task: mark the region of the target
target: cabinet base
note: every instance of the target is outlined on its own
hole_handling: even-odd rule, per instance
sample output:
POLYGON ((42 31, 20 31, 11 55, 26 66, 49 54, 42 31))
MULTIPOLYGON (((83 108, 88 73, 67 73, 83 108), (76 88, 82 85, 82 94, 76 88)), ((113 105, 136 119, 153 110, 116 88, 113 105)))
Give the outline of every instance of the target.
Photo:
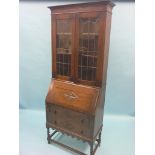
MULTIPOLYGON (((47 138, 48 144, 53 143, 54 143, 71 151, 81 155, 88 155, 80 151, 69 146, 59 142, 55 140, 54 140, 53 136, 57 133, 59 132, 60 133, 59 131, 55 130, 51 133, 50 132, 50 128, 47 128, 47 138)), ((90 146, 90 155, 94 155, 98 147, 100 146, 101 142, 101 138, 102 128, 97 136, 98 138, 97 137, 95 141, 97 142, 97 143, 95 147, 94 146, 94 141, 90 142, 86 141, 90 146)))

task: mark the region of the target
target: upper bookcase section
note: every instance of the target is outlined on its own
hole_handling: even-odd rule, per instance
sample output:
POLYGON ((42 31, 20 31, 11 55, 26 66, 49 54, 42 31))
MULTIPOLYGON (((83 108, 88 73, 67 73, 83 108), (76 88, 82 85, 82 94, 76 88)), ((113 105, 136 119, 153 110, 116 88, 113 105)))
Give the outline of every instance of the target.
POLYGON ((65 5, 54 6, 50 6, 48 7, 51 11, 52 14, 69 13, 84 12, 89 12, 91 8, 91 11, 106 11, 110 13, 111 13, 112 8, 116 5, 111 1, 106 0, 106 1, 91 2, 87 3, 80 3, 65 5))

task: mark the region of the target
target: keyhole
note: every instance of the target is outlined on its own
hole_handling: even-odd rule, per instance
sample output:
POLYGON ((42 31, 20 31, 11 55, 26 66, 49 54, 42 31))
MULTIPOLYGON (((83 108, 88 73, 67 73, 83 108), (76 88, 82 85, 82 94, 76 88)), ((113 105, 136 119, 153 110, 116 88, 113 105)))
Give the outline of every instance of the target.
POLYGON ((84 119, 82 119, 81 121, 82 125, 84 123, 84 119))

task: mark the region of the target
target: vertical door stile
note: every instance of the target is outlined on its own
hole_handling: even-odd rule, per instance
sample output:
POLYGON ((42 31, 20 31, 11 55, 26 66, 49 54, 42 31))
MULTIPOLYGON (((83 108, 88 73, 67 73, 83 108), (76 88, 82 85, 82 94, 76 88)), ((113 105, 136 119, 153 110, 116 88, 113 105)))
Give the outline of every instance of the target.
POLYGON ((78 82, 78 72, 79 68, 78 68, 79 54, 79 50, 78 52, 79 48, 79 13, 76 13, 75 16, 75 36, 74 36, 76 41, 75 42, 75 56, 74 54, 75 58, 75 65, 74 72, 75 78, 75 82, 78 82))
POLYGON ((77 52, 76 51, 76 18, 75 14, 72 14, 72 57, 71 55, 72 59, 72 63, 71 61, 72 66, 71 71, 71 81, 74 81, 75 79, 75 63, 76 57, 75 56, 77 52))
POLYGON ((100 19, 99 26, 99 37, 98 46, 100 51, 98 51, 98 56, 97 67, 98 65, 97 70, 96 77, 98 87, 99 86, 101 86, 102 77, 103 71, 102 73, 103 69, 103 66, 104 54, 105 38, 106 28, 106 24, 105 20, 106 16, 104 12, 102 12, 99 21, 100 19))
POLYGON ((56 71, 57 73, 56 68, 56 19, 55 14, 51 14, 52 21, 51 19, 52 23, 51 24, 52 29, 51 30, 51 34, 52 40, 51 38, 52 42, 52 49, 51 47, 52 51, 52 78, 55 78, 56 76, 56 71))

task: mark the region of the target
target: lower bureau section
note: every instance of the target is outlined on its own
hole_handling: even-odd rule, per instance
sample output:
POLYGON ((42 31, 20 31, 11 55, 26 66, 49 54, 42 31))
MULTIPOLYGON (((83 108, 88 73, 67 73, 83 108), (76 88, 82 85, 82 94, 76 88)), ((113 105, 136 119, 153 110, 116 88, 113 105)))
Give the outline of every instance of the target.
POLYGON ((58 130, 62 130, 67 133, 70 134, 74 135, 81 138, 82 137, 86 139, 92 139, 93 137, 92 119, 91 116, 89 116, 85 114, 61 107, 57 106, 53 104, 47 104, 46 109, 46 113, 47 127, 49 127, 54 128, 58 130))

